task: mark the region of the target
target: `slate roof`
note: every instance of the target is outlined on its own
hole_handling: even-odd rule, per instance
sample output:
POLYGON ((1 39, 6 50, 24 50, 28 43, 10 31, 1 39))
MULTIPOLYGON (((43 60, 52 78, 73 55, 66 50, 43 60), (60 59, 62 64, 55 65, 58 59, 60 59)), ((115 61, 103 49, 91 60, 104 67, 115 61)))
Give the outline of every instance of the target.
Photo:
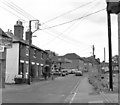
MULTIPOLYGON (((14 44, 15 43, 21 43, 27 45, 29 45, 28 41, 24 40, 21 40, 16 36, 12 33, 8 32, 6 32, 7 35, 12 38, 14 44)), ((44 52, 47 53, 47 52, 32 44, 31 47, 35 48, 44 52)))
POLYGON ((67 59, 74 60, 76 59, 83 60, 80 56, 75 53, 69 53, 63 56, 67 58, 67 59))

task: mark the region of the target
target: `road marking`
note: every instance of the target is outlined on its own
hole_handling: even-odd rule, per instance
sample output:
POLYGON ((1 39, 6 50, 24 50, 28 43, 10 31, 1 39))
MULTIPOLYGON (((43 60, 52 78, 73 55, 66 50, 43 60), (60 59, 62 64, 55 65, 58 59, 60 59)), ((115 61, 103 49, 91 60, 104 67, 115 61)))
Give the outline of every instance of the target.
POLYGON ((112 100, 106 96, 105 95, 103 92, 100 92, 101 96, 108 102, 106 103, 112 103, 112 100))
POLYGON ((64 100, 64 103, 68 102, 67 103, 72 103, 72 102, 74 99, 77 93, 76 93, 76 90, 75 89, 78 87, 81 80, 81 78, 78 81, 74 88, 72 89, 72 91, 70 92, 70 95, 67 96, 67 98, 64 100), (74 95, 73 95, 74 94, 74 95), (71 99, 71 100, 70 99, 71 99), (69 100, 70 100, 70 101, 69 100))
POLYGON ((75 89, 76 89, 73 96, 70 101, 69 103, 71 104, 75 98, 75 97, 77 94, 77 93, 81 80, 79 78, 80 82, 79 80, 78 82, 75 89))
POLYGON ((72 98, 69 103, 72 103, 77 93, 74 93, 73 97, 72 98))
POLYGON ((105 103, 101 100, 97 100, 99 101, 90 101, 87 103, 105 103))

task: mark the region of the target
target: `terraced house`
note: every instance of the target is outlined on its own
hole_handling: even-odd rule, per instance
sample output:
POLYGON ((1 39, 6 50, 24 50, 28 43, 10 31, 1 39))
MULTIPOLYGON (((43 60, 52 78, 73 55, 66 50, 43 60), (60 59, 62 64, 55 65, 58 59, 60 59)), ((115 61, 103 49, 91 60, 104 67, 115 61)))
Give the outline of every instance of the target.
MULTIPOLYGON (((23 28, 22 22, 18 21, 17 22, 15 26, 14 24, 14 34, 13 34, 9 31, 8 30, 7 35, 8 35, 13 38, 12 48, 7 50, 6 63, 6 83, 14 83, 14 78, 15 76, 20 74, 21 76, 22 74, 22 78, 27 78, 28 70, 29 64, 28 66, 29 56, 29 48, 28 41, 29 35, 27 31, 26 34, 26 40, 23 39, 23 34, 24 26, 23 28)), ((31 57, 30 55, 31 61, 31 74, 30 74, 33 79, 39 79, 42 74, 42 70, 44 65, 45 65, 46 60, 48 57, 48 53, 41 49, 33 45, 31 45, 31 57)))

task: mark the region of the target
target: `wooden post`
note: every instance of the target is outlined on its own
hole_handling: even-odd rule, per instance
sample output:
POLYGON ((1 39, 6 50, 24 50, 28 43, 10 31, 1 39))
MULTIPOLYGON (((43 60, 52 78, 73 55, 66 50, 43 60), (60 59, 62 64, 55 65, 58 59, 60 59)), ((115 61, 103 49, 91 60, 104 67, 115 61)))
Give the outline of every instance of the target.
MULTIPOLYGON (((119 53, 119 75, 118 75, 118 89, 119 89, 119 92, 120 92, 120 13, 118 14, 118 53, 119 53)), ((120 99, 120 95, 119 95, 119 98, 118 99, 120 99)), ((120 100, 119 100, 119 103, 120 103, 120 100)), ((119 94, 120 94, 120 93, 119 94)))

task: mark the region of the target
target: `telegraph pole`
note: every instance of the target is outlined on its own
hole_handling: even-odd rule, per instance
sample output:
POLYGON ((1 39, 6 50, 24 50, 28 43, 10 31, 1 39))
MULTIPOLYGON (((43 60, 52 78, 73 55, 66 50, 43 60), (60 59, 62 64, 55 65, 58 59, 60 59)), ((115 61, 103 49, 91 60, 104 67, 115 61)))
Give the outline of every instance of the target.
POLYGON ((28 83, 30 86, 31 82, 31 50, 32 38, 32 34, 38 30, 39 30, 39 24, 40 26, 39 21, 40 20, 30 20, 29 23, 29 66, 28 71, 29 69, 28 74, 28 83), (33 33, 31 30, 31 22, 34 21, 38 21, 38 24, 37 28, 33 33))
MULTIPOLYGON (((113 84, 112 71, 112 48, 111 43, 112 45, 111 38, 111 24, 110 11, 107 10, 107 14, 108 26, 108 39, 109 53, 109 87, 112 92, 113 90, 113 84)), ((107 3, 108 5, 108 2, 107 3)))
MULTIPOLYGON (((109 74, 110 72, 109 76, 110 80, 109 81, 110 85, 110 89, 113 90, 113 86, 112 75, 112 53, 111 40, 111 25, 110 18, 110 14, 119 14, 120 12, 120 0, 106 0, 107 6, 107 10, 108 24, 108 38, 109 44, 108 42, 109 46, 109 74)), ((119 27, 119 17, 118 19, 118 29, 119 27)), ((117 30, 119 31, 119 29, 117 30)), ((119 34, 119 32, 117 33, 119 34)), ((117 36, 119 37, 119 35, 117 36)))
POLYGON ((31 25, 31 21, 29 21, 29 67, 28 71, 29 69, 28 74, 28 83, 30 86, 31 82, 31 50, 32 38, 31 25))
MULTIPOLYGON (((118 91, 120 92, 120 12, 118 15, 118 47, 119 59, 119 68, 118 81, 118 88, 119 90, 118 91)), ((120 99, 120 95, 119 96, 118 100, 119 98, 120 99)), ((119 99, 119 103, 120 103, 120 101, 119 99)))
POLYGON ((106 60, 106 52, 104 47, 104 63, 106 60))
POLYGON ((94 54, 95 50, 94 44, 92 48, 93 52, 93 56, 95 59, 95 52, 94 54))

